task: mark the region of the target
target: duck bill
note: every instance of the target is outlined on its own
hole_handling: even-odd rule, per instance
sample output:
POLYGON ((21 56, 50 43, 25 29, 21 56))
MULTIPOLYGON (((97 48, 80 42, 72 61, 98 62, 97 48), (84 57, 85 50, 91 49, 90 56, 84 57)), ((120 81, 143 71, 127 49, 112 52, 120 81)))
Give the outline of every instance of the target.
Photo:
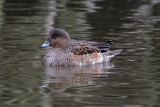
POLYGON ((47 40, 44 44, 40 46, 40 48, 44 48, 50 46, 51 46, 50 42, 47 40))

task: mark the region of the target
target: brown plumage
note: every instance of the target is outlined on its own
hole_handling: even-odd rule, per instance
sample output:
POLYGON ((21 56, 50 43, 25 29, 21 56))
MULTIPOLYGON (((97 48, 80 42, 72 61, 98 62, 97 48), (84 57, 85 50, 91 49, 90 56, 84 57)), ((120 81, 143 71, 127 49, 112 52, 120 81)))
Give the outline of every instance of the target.
POLYGON ((55 28, 53 28, 50 32, 46 42, 40 47, 42 48, 48 46, 53 46, 53 49, 48 52, 45 56, 43 60, 43 64, 48 65, 55 65, 57 66, 62 65, 60 66, 69 65, 85 65, 99 63, 103 62, 108 61, 114 56, 118 54, 123 50, 119 49, 121 50, 110 51, 109 49, 113 42, 102 42, 84 41, 74 40, 70 38, 68 33, 65 31, 61 29, 55 28))

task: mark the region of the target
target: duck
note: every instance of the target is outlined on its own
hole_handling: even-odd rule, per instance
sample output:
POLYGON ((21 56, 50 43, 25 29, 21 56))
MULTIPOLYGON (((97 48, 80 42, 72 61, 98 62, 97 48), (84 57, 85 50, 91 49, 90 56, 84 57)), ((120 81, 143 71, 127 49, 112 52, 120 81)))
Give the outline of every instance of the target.
POLYGON ((41 45, 40 48, 44 48, 49 46, 54 47, 48 51, 45 55, 42 62, 44 65, 55 66, 62 66, 75 65, 80 66, 87 65, 91 65, 110 61, 111 58, 119 54, 120 54, 123 49, 120 49, 111 51, 109 50, 110 46, 114 43, 113 41, 105 42, 88 41, 84 40, 79 40, 71 39, 69 35, 65 30, 58 28, 52 28, 50 31, 48 37, 47 35, 47 39, 44 44, 41 45))

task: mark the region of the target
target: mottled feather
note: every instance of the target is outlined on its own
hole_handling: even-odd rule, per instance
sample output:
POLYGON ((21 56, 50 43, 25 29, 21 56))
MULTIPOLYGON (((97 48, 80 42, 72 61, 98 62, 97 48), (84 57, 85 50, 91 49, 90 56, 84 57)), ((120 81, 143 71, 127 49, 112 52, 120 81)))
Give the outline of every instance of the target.
POLYGON ((98 53, 101 51, 99 49, 93 46, 91 46, 86 42, 87 43, 81 42, 83 43, 78 43, 75 45, 73 47, 71 52, 72 52, 76 55, 87 55, 92 54, 96 52, 98 53))
POLYGON ((123 50, 122 49, 111 51, 109 49, 113 42, 101 42, 85 41, 75 40, 70 38, 69 34, 65 31, 61 29, 55 28, 53 28, 50 32, 48 38, 47 36, 47 40, 41 47, 53 46, 53 49, 48 52, 47 53, 44 57, 43 62, 43 64, 48 65, 62 66, 67 65, 86 65, 99 63, 108 61, 113 57, 116 55, 121 54, 119 53, 123 50))
POLYGON ((112 44, 114 43, 112 42, 96 42, 82 41, 78 42, 73 40, 72 43, 73 41, 74 45, 72 47, 71 53, 72 52, 76 55, 83 55, 92 54, 96 52, 98 53, 102 52, 101 53, 107 52, 112 44))
POLYGON ((107 52, 108 51, 110 47, 114 42, 110 41, 108 42, 90 42, 90 45, 96 47, 100 50, 101 53, 107 52))

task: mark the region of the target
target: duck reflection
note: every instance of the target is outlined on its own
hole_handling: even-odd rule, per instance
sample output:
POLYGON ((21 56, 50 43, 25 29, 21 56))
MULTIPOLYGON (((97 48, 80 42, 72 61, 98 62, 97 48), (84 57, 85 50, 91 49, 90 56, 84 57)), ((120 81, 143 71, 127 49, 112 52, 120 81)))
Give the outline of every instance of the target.
POLYGON ((94 85, 93 79, 94 81, 95 77, 97 77, 101 76, 96 74, 104 74, 108 73, 107 70, 114 67, 114 66, 115 65, 108 62, 106 63, 93 65, 83 66, 70 66, 62 67, 44 66, 45 79, 44 78, 43 85, 40 87, 44 88, 44 94, 48 96, 65 97, 76 96, 76 94, 73 94, 65 92, 68 88, 81 86, 94 85))

